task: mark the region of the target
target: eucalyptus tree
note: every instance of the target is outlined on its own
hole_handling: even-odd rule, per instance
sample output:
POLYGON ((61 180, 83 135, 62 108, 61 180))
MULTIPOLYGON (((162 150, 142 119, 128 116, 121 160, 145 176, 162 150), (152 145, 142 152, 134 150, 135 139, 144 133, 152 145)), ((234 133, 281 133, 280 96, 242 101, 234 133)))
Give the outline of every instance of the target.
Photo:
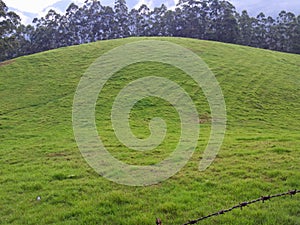
POLYGON ((167 7, 163 4, 162 3, 161 7, 155 7, 153 11, 151 12, 150 17, 149 23, 151 32, 150 31, 150 36, 167 36, 167 25, 165 15, 167 11, 167 7))
POLYGON ((144 4, 140 6, 138 10, 139 14, 139 18, 138 18, 140 22, 139 23, 139 36, 149 36, 150 34, 150 22, 149 24, 151 12, 149 7, 146 5, 144 4))
POLYGON ((178 16, 179 18, 180 36, 196 38, 205 39, 207 31, 209 15, 208 14, 208 1, 206 0, 199 1, 195 0, 180 0, 177 6, 179 9, 177 12, 177 18, 178 16), (180 18, 178 12, 181 11, 181 14, 180 18))
POLYGON ((171 10, 167 10, 164 15, 165 29, 165 35, 168 36, 176 36, 178 25, 177 26, 176 15, 176 11, 171 10))
POLYGON ((294 33, 293 32, 292 43, 291 52, 294 53, 300 54, 300 15, 297 17, 296 17, 294 33))
POLYGON ((253 38, 252 37, 252 41, 251 45, 254 47, 263 48, 265 48, 266 42, 266 38, 267 34, 266 29, 266 23, 267 19, 264 13, 260 12, 256 17, 255 22, 253 28, 254 26, 254 32, 255 34, 253 38))
POLYGON ((284 11, 281 11, 278 16, 277 19, 277 36, 278 46, 277 50, 282 51, 286 51, 288 52, 292 50, 294 44, 293 42, 295 41, 299 43, 299 39, 298 42, 295 37, 295 33, 297 38, 297 26, 299 26, 299 24, 296 17, 293 13, 284 11))
POLYGON ((114 37, 117 38, 121 38, 128 37, 130 34, 128 19, 129 16, 128 9, 127 5, 125 0, 115 0, 114 8, 115 14, 114 21, 115 19, 114 32, 114 37))
POLYGON ((140 29, 138 28, 140 28, 139 13, 137 9, 133 8, 129 13, 128 20, 128 26, 130 34, 130 36, 140 36, 139 33, 140 33, 140 29))
POLYGON ((81 36, 83 36, 87 35, 86 39, 85 37, 85 42, 93 42, 98 40, 102 40, 104 35, 104 30, 103 26, 105 23, 105 18, 103 15, 103 7, 100 2, 101 1, 94 1, 94 0, 87 3, 86 1, 86 6, 87 6, 83 14, 82 18, 84 19, 84 23, 82 24, 81 31, 81 36))
POLYGON ((115 20, 114 16, 115 16, 113 8, 109 6, 105 6, 102 8, 101 17, 101 29, 102 35, 101 39, 104 40, 111 39, 115 38, 114 30, 115 20))
POLYGON ((266 44, 265 48, 272 50, 276 50, 277 43, 276 34, 276 20, 270 16, 268 16, 265 22, 266 22, 265 26, 266 32, 266 44))
POLYGON ((237 13, 234 6, 229 2, 228 1, 210 0, 209 1, 209 7, 208 5, 209 11, 209 18, 210 16, 209 22, 208 37, 209 39, 224 42, 232 43, 236 43, 238 40, 238 30, 237 13))
POLYGON ((19 52, 20 45, 17 38, 18 28, 19 27, 21 23, 20 21, 20 17, 15 13, 11 11, 8 11, 8 8, 5 3, 1 0, 0 1, 0 61, 1 61, 18 56, 18 50, 19 52))
POLYGON ((252 42, 253 36, 254 38, 254 32, 253 25, 255 22, 255 18, 249 16, 248 12, 245 10, 243 10, 241 14, 242 15, 238 15, 238 20, 239 34, 237 43, 244 45, 250 46, 252 42))
POLYGON ((61 15, 56 12, 57 11, 50 9, 52 10, 49 10, 45 17, 39 18, 41 19, 35 18, 33 22, 35 29, 31 37, 32 47, 35 52, 37 52, 44 51, 61 47, 61 43, 63 38, 61 35, 62 35, 59 31, 61 19, 61 15))
POLYGON ((64 35, 63 44, 67 46, 80 44, 83 42, 82 41, 80 37, 81 22, 82 24, 81 17, 81 13, 79 10, 79 6, 74 3, 71 3, 68 7, 65 14, 63 15, 61 20, 62 20, 61 24, 60 31, 64 35))

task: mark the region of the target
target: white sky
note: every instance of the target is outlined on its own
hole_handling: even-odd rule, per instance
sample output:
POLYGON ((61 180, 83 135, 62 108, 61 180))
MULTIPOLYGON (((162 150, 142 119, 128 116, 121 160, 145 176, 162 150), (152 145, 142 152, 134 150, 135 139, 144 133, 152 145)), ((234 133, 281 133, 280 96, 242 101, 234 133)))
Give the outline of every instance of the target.
POLYGON ((148 6, 149 8, 153 8, 153 5, 157 5, 158 2, 162 2, 159 4, 165 3, 165 4, 170 10, 172 7, 172 5, 175 9, 174 5, 175 7, 179 1, 180 0, 138 0, 138 3, 134 6, 137 8, 142 5, 144 4, 148 6))
POLYGON ((59 1, 57 0, 18 0, 4 0, 4 1, 8 7, 16 8, 17 9, 21 11, 36 13, 40 12, 47 7, 59 1))
MULTIPOLYGON (((42 0, 44 1, 38 0, 4 0, 4 1, 7 5, 9 7, 17 9, 21 11, 31 12, 34 13, 38 13, 42 11, 49 6, 53 5, 55 3, 60 1, 58 0, 42 0)), ((143 4, 145 4, 149 6, 150 7, 154 4, 152 3, 156 0, 139 0, 137 4, 135 5, 139 6, 143 4)), ((74 0, 75 3, 81 2, 82 3, 86 0, 74 0)), ((174 4, 178 4, 176 3, 180 0, 173 0, 174 4)), ((100 0, 101 4, 102 3, 104 2, 100 0)), ((111 0, 111 2, 114 2, 114 0, 111 0)), ((162 3, 165 1, 161 0, 162 3)), ((105 3, 109 1, 104 1, 105 3)), ((127 1, 129 2, 131 0, 127 1)))
MULTIPOLYGON (((46 14, 49 8, 48 7, 60 1, 61 0, 4 0, 5 4, 10 8, 12 8, 16 9, 16 13, 21 17, 23 23, 28 24, 32 22, 32 18, 27 17, 24 13, 25 12, 32 13, 36 15, 36 17, 40 18, 46 14)), ((82 3, 86 0, 73 0, 74 3, 82 3)), ((59 9, 55 9, 58 13, 62 13, 59 9)))

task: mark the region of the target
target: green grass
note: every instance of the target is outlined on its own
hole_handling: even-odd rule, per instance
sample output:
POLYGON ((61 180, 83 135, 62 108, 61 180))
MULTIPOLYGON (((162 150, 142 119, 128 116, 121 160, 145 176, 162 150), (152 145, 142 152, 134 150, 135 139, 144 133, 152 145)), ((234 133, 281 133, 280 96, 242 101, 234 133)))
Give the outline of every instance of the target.
MULTIPOLYGON (((200 115, 205 122, 200 124, 200 136, 197 149, 189 163, 177 174, 165 182, 148 187, 132 187, 120 185, 109 181, 99 175, 85 162, 78 149, 74 138, 72 124, 72 105, 75 92, 81 77, 92 62, 104 53, 120 45, 141 39, 132 38, 123 40, 104 41, 90 44, 59 49, 16 59, 0 68, 0 224, 107 224, 111 225, 128 224, 154 225, 156 216, 161 218, 165 225, 182 224, 186 221, 230 207, 238 203, 265 195, 300 188, 300 56, 221 43, 177 38, 161 38, 181 45, 195 52, 207 63, 219 82, 225 97, 228 117, 228 126, 224 142, 216 159, 205 172, 198 172, 198 164, 207 143, 210 131, 209 106, 201 90, 187 75, 173 67, 158 63, 141 63, 129 66, 115 74, 105 86, 97 102, 96 113, 96 120, 98 131, 111 154, 127 163, 141 165, 151 165, 160 161, 172 152, 179 138, 180 128, 178 114, 167 102, 156 98, 148 98, 141 101, 132 109, 130 121, 133 133, 142 138, 149 136, 148 123, 152 117, 163 117, 168 125, 168 133, 164 142, 155 150, 143 153, 130 150, 121 144, 114 134, 110 121, 110 111, 113 99, 122 88, 135 79, 164 71, 163 76, 176 82, 188 92, 195 103, 200 115), (41 196, 41 201, 36 201, 37 196, 41 196)), ((272 200, 266 204, 259 203, 231 213, 206 220, 199 224, 243 224, 248 225, 265 224, 300 224, 300 196, 272 200)))

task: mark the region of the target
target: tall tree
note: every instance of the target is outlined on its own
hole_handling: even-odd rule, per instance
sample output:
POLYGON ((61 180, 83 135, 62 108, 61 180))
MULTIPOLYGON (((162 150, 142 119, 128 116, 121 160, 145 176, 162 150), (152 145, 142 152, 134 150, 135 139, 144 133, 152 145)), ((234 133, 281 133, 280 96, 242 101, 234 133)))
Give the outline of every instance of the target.
POLYGON ((115 23, 114 30, 115 38, 121 38, 128 37, 130 33, 129 31, 128 16, 129 18, 128 12, 128 8, 125 0, 116 0, 115 3, 114 7, 115 13, 115 23))
POLYGON ((147 5, 143 4, 143 6, 142 4, 138 10, 139 14, 139 32, 140 36, 148 36, 150 33, 150 24, 149 24, 151 12, 150 13, 150 9, 147 5))
POLYGON ((9 11, 8 12, 8 8, 5 3, 1 0, 0 1, 0 61, 2 61, 17 56, 20 46, 18 42, 17 37, 18 27, 21 25, 20 18, 16 13, 9 11))
POLYGON ((294 53, 300 54, 300 15, 296 18, 294 32, 292 38, 292 45, 290 50, 293 54, 294 53))
POLYGON ((103 31, 103 39, 112 39, 116 36, 114 36, 114 30, 113 32, 115 20, 114 19, 114 12, 113 8, 109 7, 110 6, 105 6, 103 12, 103 21, 102 25, 103 31))
POLYGON ((243 10, 241 14, 241 15, 238 16, 239 32, 239 34, 238 43, 244 45, 250 46, 252 42, 254 35, 253 25, 255 21, 255 19, 249 16, 248 12, 245 10, 243 10))
POLYGON ((208 22, 208 1, 204 0, 203 1, 191 0, 180 0, 178 5, 177 5, 180 9, 181 12, 180 23, 181 36, 197 38, 205 39, 207 30, 208 22))
POLYGON ((81 15, 80 16, 79 8, 76 4, 72 3, 68 6, 65 15, 63 15, 61 19, 62 21, 60 29, 64 36, 63 43, 63 44, 68 46, 71 45, 75 45, 80 44, 82 43, 80 39, 80 25, 81 21, 80 20, 78 21, 81 15))
POLYGON ((291 51, 292 49, 294 38, 294 33, 297 32, 297 19, 293 13, 287 12, 282 10, 277 18, 277 32, 278 50, 281 51, 291 51))
POLYGON ((36 52, 49 50, 61 47, 62 40, 63 38, 61 33, 59 32, 60 30, 61 15, 57 13, 53 9, 49 10, 45 17, 43 17, 39 19, 35 18, 33 22, 35 25, 35 29, 34 33, 32 37, 33 47, 34 48, 36 52))
POLYGON ((208 35, 209 39, 224 42, 232 43, 236 43, 238 39, 238 32, 237 13, 234 6, 230 3, 226 1, 212 0, 210 0, 209 3, 210 15, 210 19, 209 23, 210 25, 209 32, 210 34, 208 35))
POLYGON ((265 48, 271 49, 272 50, 276 50, 276 21, 270 16, 268 16, 266 20, 266 26, 265 24, 266 34, 266 44, 265 48))
POLYGON ((162 3, 161 7, 155 7, 153 11, 151 12, 150 19, 149 24, 150 22, 151 31, 150 36, 166 36, 167 34, 167 27, 165 15, 167 11, 167 7, 163 4, 162 3))
POLYGON ((254 28, 255 34, 252 41, 252 46, 260 48, 265 48, 266 44, 266 39, 267 35, 266 28, 266 22, 267 20, 264 13, 263 14, 262 12, 257 15, 254 25, 254 28))
POLYGON ((34 42, 32 37, 33 37, 35 32, 35 28, 31 25, 24 26, 23 24, 19 26, 17 30, 17 37, 18 47, 14 50, 16 50, 17 54, 16 56, 20 56, 34 53, 38 52, 34 49, 34 42))

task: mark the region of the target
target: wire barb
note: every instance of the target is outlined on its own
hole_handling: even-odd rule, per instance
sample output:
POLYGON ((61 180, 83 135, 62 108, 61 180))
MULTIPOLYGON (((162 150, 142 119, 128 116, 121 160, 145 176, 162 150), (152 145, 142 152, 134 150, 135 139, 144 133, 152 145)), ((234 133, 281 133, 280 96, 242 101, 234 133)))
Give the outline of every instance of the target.
POLYGON ((249 206, 247 205, 250 203, 246 202, 242 202, 244 203, 240 203, 240 205, 239 205, 242 211, 243 207, 249 206))
POLYGON ((161 219, 157 218, 156 219, 156 225, 162 225, 162 223, 161 219))
POLYGON ((264 204, 265 201, 272 199, 271 198, 270 194, 269 196, 263 196, 262 195, 261 200, 264 204))
POLYGON ((291 196, 292 198, 292 196, 297 194, 298 193, 300 192, 298 191, 296 189, 294 190, 289 191, 289 193, 291 196))

